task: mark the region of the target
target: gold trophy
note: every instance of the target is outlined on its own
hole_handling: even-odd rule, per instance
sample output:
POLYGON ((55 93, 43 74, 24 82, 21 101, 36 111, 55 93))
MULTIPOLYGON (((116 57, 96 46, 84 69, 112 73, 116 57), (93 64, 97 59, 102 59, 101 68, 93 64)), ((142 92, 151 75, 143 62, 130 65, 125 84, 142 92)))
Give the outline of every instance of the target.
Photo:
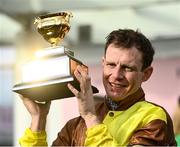
MULTIPOLYGON (((43 36, 43 38, 51 44, 51 47, 42 50, 37 52, 37 59, 26 64, 22 69, 22 82, 13 86, 13 91, 20 94, 24 96, 40 102, 57 99, 72 97, 74 96, 68 88, 66 83, 71 83, 74 87, 80 90, 79 82, 75 79, 74 75, 74 71, 78 65, 84 66, 88 71, 88 67, 80 61, 74 57, 74 52, 62 46, 57 45, 64 39, 65 35, 69 32, 70 28, 70 18, 72 17, 72 13, 68 12, 61 12, 57 13, 53 13, 40 16, 36 18, 34 23, 37 25, 37 29, 39 33, 43 36)), ((96 87, 92 86, 93 93, 98 93, 98 89, 96 87)))

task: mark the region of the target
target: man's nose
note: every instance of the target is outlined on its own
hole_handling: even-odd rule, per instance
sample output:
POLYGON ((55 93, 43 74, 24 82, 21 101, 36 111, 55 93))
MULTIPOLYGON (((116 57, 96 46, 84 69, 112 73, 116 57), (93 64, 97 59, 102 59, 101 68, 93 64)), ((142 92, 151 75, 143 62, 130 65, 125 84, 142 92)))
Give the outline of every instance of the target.
POLYGON ((122 79, 124 77, 124 73, 121 67, 120 66, 116 66, 118 67, 114 68, 113 73, 114 78, 117 79, 122 79))

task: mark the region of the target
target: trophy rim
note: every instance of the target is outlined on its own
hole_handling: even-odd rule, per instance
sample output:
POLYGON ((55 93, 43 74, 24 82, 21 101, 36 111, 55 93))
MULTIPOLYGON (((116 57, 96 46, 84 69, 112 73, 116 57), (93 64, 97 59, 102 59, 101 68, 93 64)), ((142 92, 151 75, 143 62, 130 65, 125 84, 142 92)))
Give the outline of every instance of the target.
POLYGON ((58 12, 54 13, 49 13, 38 16, 40 19, 48 18, 51 17, 60 16, 64 16, 68 15, 72 16, 72 13, 70 12, 58 12))

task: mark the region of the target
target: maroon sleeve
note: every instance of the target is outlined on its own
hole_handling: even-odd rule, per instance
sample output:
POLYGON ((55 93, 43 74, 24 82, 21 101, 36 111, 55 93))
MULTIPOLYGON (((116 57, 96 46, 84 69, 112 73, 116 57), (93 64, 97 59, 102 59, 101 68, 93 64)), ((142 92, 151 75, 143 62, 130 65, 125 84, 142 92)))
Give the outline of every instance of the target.
POLYGON ((165 121, 159 120, 154 120, 149 123, 143 127, 137 130, 131 138, 130 141, 129 145, 137 145, 154 146, 176 146, 176 143, 174 135, 172 123, 171 119, 168 118, 167 125, 165 121))
POLYGON ((85 127, 83 119, 80 117, 76 118, 75 118, 67 122, 60 132, 58 133, 57 138, 53 141, 52 146, 83 146, 84 142, 85 135, 85 131, 86 127, 85 127))

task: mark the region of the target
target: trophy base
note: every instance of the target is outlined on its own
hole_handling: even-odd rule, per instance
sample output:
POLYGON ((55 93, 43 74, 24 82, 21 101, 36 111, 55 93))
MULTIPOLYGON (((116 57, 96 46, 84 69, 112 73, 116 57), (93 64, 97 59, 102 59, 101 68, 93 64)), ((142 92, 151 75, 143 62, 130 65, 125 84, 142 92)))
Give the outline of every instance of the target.
MULTIPOLYGON (((59 78, 52 80, 47 81, 32 83, 24 83, 18 84, 13 87, 13 91, 24 96, 36 101, 43 102, 51 100, 67 98, 72 97, 74 97, 73 93, 68 89, 67 84, 70 83, 78 90, 80 90, 80 86, 78 81, 74 79, 73 75, 68 77, 63 78, 59 78)), ((93 86, 92 87, 93 93, 97 93, 99 92, 97 88, 93 86)))

